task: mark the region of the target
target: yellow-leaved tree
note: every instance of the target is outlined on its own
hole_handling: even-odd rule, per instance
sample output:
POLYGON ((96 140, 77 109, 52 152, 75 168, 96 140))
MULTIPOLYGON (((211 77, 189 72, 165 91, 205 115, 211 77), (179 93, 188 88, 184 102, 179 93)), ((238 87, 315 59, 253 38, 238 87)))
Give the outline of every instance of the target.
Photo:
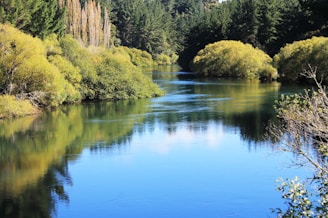
POLYGON ((227 77, 242 78, 265 78, 270 79, 276 76, 276 71, 272 64, 272 60, 269 56, 259 49, 255 48, 249 44, 245 44, 239 41, 227 40, 223 40, 207 45, 204 49, 200 50, 193 60, 192 66, 192 70, 200 74, 207 76, 227 77))
POLYGON ((281 79, 284 80, 295 81, 304 80, 313 81, 306 78, 303 74, 304 70, 308 69, 310 65, 317 68, 317 77, 322 80, 326 85, 328 82, 328 37, 315 37, 305 40, 297 41, 287 45, 281 49, 279 53, 274 57, 274 62, 279 72, 281 79))
POLYGON ((67 93, 66 89, 69 85, 68 81, 67 81, 56 66, 47 60, 46 49, 42 41, 24 33, 7 24, 0 24, 0 92, 3 94, 14 95, 18 98, 29 99, 34 106, 49 107, 56 106, 66 101, 67 93))

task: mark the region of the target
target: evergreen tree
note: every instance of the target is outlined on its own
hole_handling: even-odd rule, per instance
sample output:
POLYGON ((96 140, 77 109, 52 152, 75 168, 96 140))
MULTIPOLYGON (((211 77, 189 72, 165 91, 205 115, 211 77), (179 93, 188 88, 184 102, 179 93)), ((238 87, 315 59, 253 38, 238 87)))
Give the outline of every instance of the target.
POLYGON ((232 24, 230 28, 229 39, 236 40, 240 40, 245 43, 249 43, 256 47, 259 47, 259 43, 257 37, 259 27, 258 14, 258 5, 256 0, 236 0, 236 7, 233 12, 232 17, 232 24))
POLYGON ((0 3, 0 22, 3 23, 8 22, 14 25, 17 29, 22 29, 27 25, 32 22, 32 17, 35 12, 38 11, 41 6, 43 1, 41 0, 1 0, 0 3))
POLYGON ((65 26, 64 25, 64 17, 65 11, 58 9, 58 0, 48 0, 44 1, 40 0, 0 0, 0 22, 2 23, 9 22, 17 28, 27 33, 43 38, 52 33, 55 33, 59 35, 63 34, 65 26))
POLYGON ((280 7, 284 5, 283 0, 260 0, 259 3, 258 18, 259 26, 258 33, 257 37, 262 49, 266 51, 267 51, 268 54, 273 55, 277 52, 279 48, 276 46, 277 42, 277 40, 279 37, 279 31, 278 27, 282 22, 282 12, 281 14, 282 8, 280 7))
POLYGON ((163 53, 170 55, 175 52, 175 48, 176 46, 174 30, 171 15, 166 11, 165 7, 160 0, 149 1, 135 0, 114 0, 112 6, 115 17, 113 21, 118 30, 122 45, 136 48, 148 51, 154 56, 163 53))
POLYGON ((65 9, 59 9, 58 4, 58 0, 45 0, 47 1, 43 1, 39 8, 36 12, 32 14, 32 22, 29 23, 22 29, 34 36, 37 36, 43 39, 52 33, 56 33, 57 35, 61 36, 64 34, 65 30, 65 9))

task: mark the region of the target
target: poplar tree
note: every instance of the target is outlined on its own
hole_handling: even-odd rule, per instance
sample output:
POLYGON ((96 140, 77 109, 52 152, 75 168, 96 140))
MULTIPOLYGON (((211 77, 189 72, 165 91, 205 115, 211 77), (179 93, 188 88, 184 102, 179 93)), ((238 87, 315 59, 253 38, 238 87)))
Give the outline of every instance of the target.
POLYGON ((97 3, 95 0, 90 0, 81 2, 80 0, 60 0, 59 4, 61 8, 66 7, 67 12, 66 27, 66 33, 73 34, 74 38, 82 42, 86 46, 92 45, 93 46, 101 46, 110 47, 111 43, 110 41, 111 39, 111 24, 107 7, 101 6, 100 2, 97 3))

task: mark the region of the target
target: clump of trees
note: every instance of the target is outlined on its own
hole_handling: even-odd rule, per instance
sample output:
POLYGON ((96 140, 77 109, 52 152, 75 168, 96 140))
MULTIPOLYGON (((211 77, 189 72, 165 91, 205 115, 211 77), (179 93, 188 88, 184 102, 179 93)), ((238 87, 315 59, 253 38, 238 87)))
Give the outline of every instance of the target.
POLYGON ((58 4, 58 0, 2 0, 0 6, 0 23, 5 23, 9 22, 15 27, 20 30, 42 39, 48 35, 52 33, 56 33, 58 35, 63 35, 65 32, 65 9, 60 9, 58 4))
MULTIPOLYGON (((50 35, 43 40, 38 39, 22 32, 8 24, 4 25, 0 23, 0 91, 2 95, 14 96, 18 99, 27 99, 35 108, 32 110, 27 110, 27 114, 37 111, 37 108, 44 108, 55 107, 61 104, 78 102, 84 100, 120 100, 120 99, 153 97, 163 95, 163 91, 146 76, 142 74, 140 66, 147 66, 152 63, 151 55, 136 49, 132 51, 128 48, 120 48, 106 49, 103 47, 93 47, 87 48, 83 47, 74 39, 72 35, 66 35, 59 40, 56 35, 50 35)), ((17 116, 21 113, 11 112, 6 113, 1 112, 2 116, 17 116)), ((8 104, 14 104, 19 103, 11 98, 4 98, 8 104)), ((17 107, 8 107, 13 109, 17 107)))
MULTIPOLYGON (((190 63, 199 50, 203 49, 207 44, 222 40, 237 40, 251 44, 256 47, 261 49, 272 57, 287 43, 307 39, 313 36, 328 36, 327 18, 328 2, 321 0, 293 0, 289 1, 279 0, 232 0, 214 4, 209 7, 205 7, 201 10, 195 11, 191 17, 197 19, 191 19, 190 16, 181 23, 186 23, 188 27, 180 30, 183 32, 182 42, 183 46, 179 51, 179 64, 188 70, 190 63)), ((200 1, 206 6, 208 1, 200 1)))
POLYGON ((0 24, 0 68, 1 72, 0 77, 0 91, 2 94, 15 95, 20 98, 29 98, 33 104, 44 107, 45 106, 57 106, 66 101, 68 94, 66 88, 69 84, 68 82, 56 67, 48 61, 46 54, 46 49, 41 40, 25 34, 9 25, 4 25, 0 24))
POLYGON ((311 39, 303 40, 299 41, 289 44, 282 48, 278 54, 274 56, 274 61, 280 74, 280 78, 283 80, 294 81, 304 81, 309 79, 302 74, 303 70, 307 68, 309 65, 317 67, 318 73, 318 78, 322 79, 323 83, 328 83, 328 62, 327 64, 328 56, 328 38, 324 37, 312 37, 311 39))
POLYGON ((266 54, 262 51, 253 47, 249 44, 245 44, 241 42, 237 41, 231 41, 224 40, 218 42, 207 45, 205 48, 198 52, 197 56, 193 59, 192 69, 200 74, 207 76, 225 77, 246 78, 264 78, 271 79, 276 76, 276 69, 272 67, 272 59, 266 54))
POLYGON ((297 94, 290 96, 283 96, 276 106, 277 115, 281 122, 277 124, 272 124, 269 129, 270 135, 275 140, 279 141, 280 149, 285 152, 291 152, 297 155, 300 161, 300 167, 308 166, 312 168, 314 173, 313 177, 306 181, 302 181, 297 178, 293 179, 281 180, 278 188, 286 202, 287 208, 283 209, 279 208, 274 210, 279 217, 328 217, 328 121, 328 99, 326 89, 317 79, 316 70, 311 68, 303 73, 303 76, 313 79, 318 88, 317 90, 307 90, 302 94, 297 94))
POLYGON ((313 36, 328 36, 328 29, 327 18, 328 2, 321 0, 293 0, 289 1, 279 0, 235 0, 225 1, 201 0, 66 0, 49 0, 45 1, 37 0, 2 0, 0 7, 0 23, 10 22, 18 29, 43 39, 53 33, 61 36, 65 33, 73 35, 75 39, 87 46, 101 46, 108 47, 120 45, 147 51, 158 64, 168 64, 175 63, 179 55, 178 63, 187 70, 190 63, 199 50, 203 49, 208 44, 223 40, 238 40, 261 49, 272 57, 286 44, 294 41, 307 39, 313 36))

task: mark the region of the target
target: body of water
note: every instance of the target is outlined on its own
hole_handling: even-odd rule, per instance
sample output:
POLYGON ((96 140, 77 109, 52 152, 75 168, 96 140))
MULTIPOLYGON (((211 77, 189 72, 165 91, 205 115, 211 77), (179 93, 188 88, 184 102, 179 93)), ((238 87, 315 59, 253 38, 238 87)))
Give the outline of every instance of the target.
POLYGON ((88 103, 63 107, 55 111, 18 119, 0 121, 0 217, 79 217, 201 217, 274 217, 269 208, 284 207, 280 194, 275 189, 275 180, 280 177, 287 178, 307 175, 305 170, 291 167, 292 155, 278 152, 279 145, 275 145, 264 139, 265 129, 269 122, 275 118, 273 107, 274 102, 282 93, 287 94, 299 91, 300 87, 285 87, 277 83, 263 83, 247 81, 209 80, 193 78, 190 74, 181 72, 155 72, 150 75, 168 94, 159 98, 131 101, 88 103))

